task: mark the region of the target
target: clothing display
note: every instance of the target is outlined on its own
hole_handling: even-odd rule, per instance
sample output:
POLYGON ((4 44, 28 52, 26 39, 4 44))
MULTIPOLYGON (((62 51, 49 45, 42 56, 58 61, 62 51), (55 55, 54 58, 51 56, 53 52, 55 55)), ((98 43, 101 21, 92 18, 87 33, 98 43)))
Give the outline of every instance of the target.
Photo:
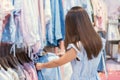
POLYGON ((103 17, 104 19, 106 15, 107 16, 105 12, 106 12, 105 4, 103 0, 98 2, 93 0, 74 0, 76 1, 70 0, 43 0, 37 0, 33 1, 33 0, 28 1, 16 0, 11 0, 11 5, 13 5, 14 9, 11 13, 11 15, 3 31, 2 42, 8 42, 18 44, 23 43, 30 47, 32 47, 36 45, 36 43, 39 43, 39 48, 37 49, 41 49, 46 45, 48 45, 59 46, 60 42, 60 41, 65 39, 65 16, 69 9, 74 6, 80 6, 84 8, 87 12, 92 23, 93 20, 93 13, 98 16, 98 19, 96 22, 99 20, 100 25, 101 25, 100 28, 106 29, 106 26, 104 26, 100 24, 105 24, 104 23, 103 17), (95 7, 96 6, 98 7, 95 7))
MULTIPOLYGON (((39 48, 43 48, 45 45, 49 45, 58 46, 60 41, 65 39, 65 31, 64 14, 62 0, 57 1, 55 0, 39 0, 41 1, 37 0, 26 1, 18 0, 11 0, 11 5, 13 5, 14 9, 10 14, 12 14, 11 15, 5 27, 5 29, 3 29, 3 32, 1 32, 3 36, 2 37, 2 42, 11 42, 17 44, 24 43, 28 46, 31 47, 37 43, 39 42, 40 45, 39 48)), ((2 22, 0 22, 1 26, 2 24, 2 22)))
MULTIPOLYGON (((0 80, 1 80, 1 77, 3 77, 3 78, 2 80, 38 80, 37 72, 34 64, 30 58, 29 59, 28 54, 26 54, 25 50, 19 48, 19 51, 18 48, 15 56, 12 54, 10 54, 10 47, 9 47, 5 45, 0 45, 0 47, 3 49, 0 49, 1 53, 0 58, 0 80), (4 76, 7 78, 9 79, 5 79, 4 76), (6 50, 7 51, 2 51, 2 50, 6 50), (4 54, 6 55, 3 55, 4 54)), ((8 43, 7 45, 9 45, 8 43)))
POLYGON ((30 66, 26 65, 28 66, 24 65, 25 66, 20 65, 22 66, 17 66, 20 67, 18 72, 18 69, 14 69, 8 68, 7 71, 3 68, 1 66, 0 73, 3 75, 0 75, 0 79, 4 76, 9 79, 1 79, 4 80, 38 80, 38 79, 37 75, 36 70, 35 70, 29 65, 30 66), (26 69, 27 66, 27 71, 26 69), (30 67, 31 67, 31 68, 30 69, 30 67), (29 70, 28 71, 28 69, 29 69, 29 70))
MULTIPOLYGON (((3 0, 1 4, 0 14, 1 18, 0 23, 1 25, 0 30, 2 34, 0 34, 2 38, 2 42, 10 42, 18 44, 20 43, 24 43, 31 47, 32 46, 39 42, 40 45, 39 48, 43 48, 46 45, 50 45, 57 46, 59 45, 59 41, 65 39, 65 24, 64 22, 65 18, 64 18, 66 14, 71 7, 76 6, 80 6, 84 8, 87 12, 89 16, 91 21, 94 21, 93 17, 96 16, 96 26, 98 29, 99 30, 107 31, 107 23, 108 19, 107 16, 107 11, 112 9, 112 8, 108 6, 111 5, 112 1, 107 1, 110 3, 106 3, 107 0, 74 0, 76 1, 70 0, 56 0, 58 1, 50 0, 40 0, 32 1, 12 0, 3 0), (2 15, 8 15, 6 14, 11 14, 11 15, 6 25, 2 27, 3 22, 2 20, 6 17, 2 15), (7 9, 5 5, 9 6, 9 9, 8 7, 7 9), (30 8, 27 8, 28 7, 30 8), (64 14, 64 17, 63 16, 64 14), (6 28, 3 28, 4 27, 6 28)), ((108 12, 109 13, 108 16, 109 17, 116 12, 116 16, 117 15, 120 13, 117 11, 108 12)), ((113 7, 119 8, 119 4, 113 7)), ((117 3, 116 1, 115 5, 117 3)), ((113 18, 115 18, 114 16, 113 18)))
POLYGON ((97 71, 105 71, 106 75, 107 74, 106 67, 106 62, 105 64, 106 56, 107 54, 105 49, 106 43, 106 41, 120 41, 120 33, 118 29, 119 22, 118 21, 118 17, 120 17, 120 0, 115 0, 117 1, 111 0, 0 0, 0 80, 60 80, 64 79, 64 80, 68 79, 75 80, 100 80, 99 76, 97 71), (42 55, 42 51, 44 51, 44 47, 47 46, 57 47, 60 47, 59 52, 62 51, 60 44, 61 44, 62 40, 64 45, 64 43, 66 32, 65 28, 66 30, 65 20, 67 12, 74 6, 79 6, 85 9, 86 12, 88 13, 89 19, 93 25, 96 31, 97 32, 102 36, 102 31, 106 32, 104 39, 102 38, 103 47, 98 57, 91 59, 93 60, 88 60, 87 58, 87 54, 81 42, 78 42, 77 46, 80 47, 80 51, 78 50, 76 46, 72 43, 68 45, 67 49, 74 48, 77 53, 77 58, 81 61, 77 61, 77 59, 74 59, 71 63, 71 64, 66 65, 67 70, 72 70, 68 72, 67 71, 63 71, 66 75, 65 77, 61 76, 64 75, 62 72, 61 68, 59 67, 44 69, 36 71, 35 63, 38 62, 45 63, 59 58, 56 54, 51 52, 47 52, 46 54, 42 55), (6 48, 9 44, 10 46, 8 49, 6 48), (87 72, 87 77, 86 75, 87 72))

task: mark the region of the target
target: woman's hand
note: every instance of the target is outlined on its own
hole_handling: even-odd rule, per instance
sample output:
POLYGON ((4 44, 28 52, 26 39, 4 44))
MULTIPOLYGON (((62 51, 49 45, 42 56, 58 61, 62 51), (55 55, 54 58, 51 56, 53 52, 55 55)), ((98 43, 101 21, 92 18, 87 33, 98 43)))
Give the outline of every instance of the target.
POLYGON ((35 65, 37 70, 41 70, 43 67, 43 63, 36 63, 36 65, 35 65))
MULTIPOLYGON (((77 56, 77 51, 73 48, 69 49, 66 53, 65 52, 63 56, 57 59, 55 59, 51 61, 44 63, 36 63, 36 69, 39 70, 43 69, 44 68, 51 68, 60 66, 75 59, 77 56)), ((61 54, 63 54, 62 52, 61 54)))

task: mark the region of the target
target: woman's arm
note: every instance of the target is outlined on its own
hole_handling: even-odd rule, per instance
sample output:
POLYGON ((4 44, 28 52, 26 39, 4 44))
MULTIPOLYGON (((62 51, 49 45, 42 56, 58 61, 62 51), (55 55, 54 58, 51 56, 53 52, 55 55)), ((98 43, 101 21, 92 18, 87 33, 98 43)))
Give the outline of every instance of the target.
POLYGON ((37 63, 36 66, 37 70, 39 70, 43 68, 51 68, 63 65, 64 64, 71 61, 77 57, 77 51, 76 53, 75 49, 72 48, 66 52, 63 56, 58 59, 56 59, 46 63, 37 63))

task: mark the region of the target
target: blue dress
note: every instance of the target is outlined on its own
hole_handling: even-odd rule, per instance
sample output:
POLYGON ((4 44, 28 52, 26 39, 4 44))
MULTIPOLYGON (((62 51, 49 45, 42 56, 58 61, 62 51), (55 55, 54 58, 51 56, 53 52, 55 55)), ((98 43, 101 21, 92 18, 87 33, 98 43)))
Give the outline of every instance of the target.
POLYGON ((77 52, 77 58, 81 61, 79 61, 76 59, 75 59, 72 61, 71 62, 73 72, 71 76, 71 80, 100 80, 98 74, 97 70, 98 66, 102 53, 100 52, 98 56, 93 58, 94 59, 88 60, 86 51, 82 45, 82 44, 80 41, 77 45, 80 49, 79 51, 74 44, 69 44, 67 49, 74 48, 77 52))

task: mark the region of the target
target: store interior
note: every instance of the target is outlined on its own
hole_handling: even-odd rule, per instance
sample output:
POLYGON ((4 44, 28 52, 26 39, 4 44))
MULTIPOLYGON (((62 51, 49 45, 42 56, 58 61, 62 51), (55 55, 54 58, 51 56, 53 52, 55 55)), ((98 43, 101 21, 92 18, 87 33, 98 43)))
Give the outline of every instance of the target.
POLYGON ((60 52, 65 52, 64 39, 65 41, 65 20, 67 12, 73 7, 76 6, 80 6, 85 9, 94 28, 101 38, 103 43, 103 54, 101 57, 100 62, 98 68, 98 72, 100 79, 101 80, 120 80, 120 0, 0 0, 0 54, 0 80, 69 80, 72 74, 72 70, 70 62, 62 66, 55 68, 37 71, 36 70, 34 63, 39 62, 45 62, 50 61, 57 58, 62 55, 59 55, 60 52), (46 51, 48 50, 55 54, 46 55, 44 52, 46 51), (45 47, 50 45, 50 49, 45 47), (10 74, 10 73, 13 73, 12 78, 10 74), (2 79, 3 76, 6 79, 2 79), (13 78, 14 75, 14 79, 13 78))

